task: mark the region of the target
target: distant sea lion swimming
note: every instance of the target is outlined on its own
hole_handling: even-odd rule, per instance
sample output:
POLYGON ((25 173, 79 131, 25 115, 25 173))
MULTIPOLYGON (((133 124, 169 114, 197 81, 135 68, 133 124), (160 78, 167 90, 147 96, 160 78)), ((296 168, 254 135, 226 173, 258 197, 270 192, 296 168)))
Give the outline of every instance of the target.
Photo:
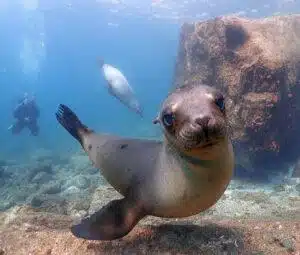
POLYGON ((227 120, 223 95, 214 88, 204 85, 195 84, 179 88, 169 95, 163 103, 159 114, 153 123, 160 123, 164 134, 164 141, 124 138, 107 134, 97 134, 82 123, 72 110, 61 103, 55 117, 59 122, 74 138, 78 140, 95 166, 100 169, 102 174, 107 180, 124 198, 112 201, 95 213, 71 227, 71 231, 76 237, 93 240, 113 240, 127 235, 142 218, 149 215, 168 218, 192 216, 207 209, 216 203, 226 189, 233 174, 234 162, 234 155, 231 142, 228 136, 227 120))
POLYGON ((121 71, 114 67, 110 65, 103 62, 103 60, 98 60, 100 66, 101 66, 103 73, 105 79, 106 79, 108 86, 108 90, 110 94, 116 98, 131 110, 132 110, 136 113, 142 117, 143 115, 143 111, 138 101, 132 88, 129 84, 128 81, 121 71))

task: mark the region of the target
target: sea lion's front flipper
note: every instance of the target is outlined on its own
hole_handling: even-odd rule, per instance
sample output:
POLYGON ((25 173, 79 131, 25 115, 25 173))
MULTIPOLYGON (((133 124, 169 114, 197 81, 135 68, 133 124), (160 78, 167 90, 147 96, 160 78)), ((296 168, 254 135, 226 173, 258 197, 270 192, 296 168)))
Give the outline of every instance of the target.
POLYGON ((110 202, 99 210, 87 218, 83 219, 79 224, 76 224, 71 227, 71 231, 76 237, 91 240, 111 240, 120 238, 124 236, 129 233, 138 222, 142 218, 145 216, 141 206, 139 206, 137 202, 130 202, 128 198, 124 198, 119 200, 114 200, 110 202))

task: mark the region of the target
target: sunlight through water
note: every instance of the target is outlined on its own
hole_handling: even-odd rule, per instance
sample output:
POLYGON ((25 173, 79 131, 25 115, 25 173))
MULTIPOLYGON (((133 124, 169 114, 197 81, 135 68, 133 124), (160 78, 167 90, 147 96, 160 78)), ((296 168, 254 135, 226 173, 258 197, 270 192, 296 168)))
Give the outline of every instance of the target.
POLYGON ((20 59, 22 66, 22 70, 25 77, 30 83, 34 83, 37 79, 40 71, 42 62, 46 56, 45 35, 44 22, 44 18, 43 13, 39 11, 39 0, 24 0, 23 3, 23 9, 24 25, 25 27, 23 37, 23 43, 22 47, 20 51, 20 59))

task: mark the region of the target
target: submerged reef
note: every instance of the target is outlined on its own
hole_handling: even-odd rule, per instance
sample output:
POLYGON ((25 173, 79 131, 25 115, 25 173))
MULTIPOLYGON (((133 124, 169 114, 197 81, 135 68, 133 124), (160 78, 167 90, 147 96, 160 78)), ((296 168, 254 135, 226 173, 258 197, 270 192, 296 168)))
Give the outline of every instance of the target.
POLYGON ((238 174, 263 179, 283 168, 288 169, 287 164, 294 164, 300 157, 300 138, 299 134, 300 124, 300 15, 288 15, 286 16, 277 16, 259 19, 250 19, 230 16, 217 18, 201 22, 187 23, 182 26, 173 87, 181 86, 185 84, 197 82, 214 86, 222 90, 227 96, 226 106, 230 122, 230 129, 235 148, 237 158, 238 174))
POLYGON ((70 232, 69 228, 73 221, 92 213, 112 200, 121 197, 101 176, 99 170, 92 167, 87 155, 79 152, 69 157, 60 157, 48 155, 47 157, 35 157, 25 165, 12 164, 5 166, 0 191, 0 254, 6 255, 12 254, 119 254, 123 252, 133 254, 159 254, 163 253, 176 254, 271 254, 293 254, 300 249, 300 178, 291 178, 280 183, 264 185, 238 180, 232 180, 226 192, 214 206, 198 215, 182 219, 162 219, 148 216, 144 219, 124 238, 110 242, 103 242, 85 241, 74 237, 70 232))
MULTIPOLYGON (((16 163, 1 167, 0 206, 0 211, 4 211, 18 205, 27 205, 45 212, 54 213, 79 217, 92 213, 104 205, 110 200, 120 196, 107 182, 102 176, 99 170, 93 167, 87 155, 82 150, 69 157, 59 157, 50 155, 46 157, 36 157, 25 164, 18 164, 16 163)), ((210 208, 206 213, 216 216, 227 217, 240 217, 269 218, 286 217, 294 215, 300 218, 300 178, 285 178, 280 182, 264 184, 236 179, 232 180, 226 192, 216 205, 210 208)))
POLYGON ((37 255, 60 254, 85 255, 94 254, 207 254, 225 254, 258 255, 266 254, 283 255, 299 254, 300 248, 299 220, 286 221, 286 220, 277 221, 233 220, 235 219, 218 220, 203 216, 201 220, 195 216, 179 222, 175 220, 158 220, 157 218, 149 217, 141 221, 135 229, 122 239, 108 242, 90 241, 75 238, 68 230, 71 220, 68 216, 38 212, 27 207, 16 207, 5 213, 0 213, 0 255, 23 255, 33 254, 37 255))
POLYGON ((71 215, 74 210, 78 213, 83 210, 86 212, 89 207, 89 198, 97 187, 102 185, 106 182, 101 176, 98 169, 93 168, 87 156, 80 153, 74 155, 70 157, 62 157, 54 156, 50 153, 46 156, 36 156, 24 164, 18 164, 16 163, 0 167, 0 180, 1 184, 0 189, 0 211, 6 210, 13 206, 23 204, 27 204, 35 208, 39 208, 44 211, 62 214, 71 215))

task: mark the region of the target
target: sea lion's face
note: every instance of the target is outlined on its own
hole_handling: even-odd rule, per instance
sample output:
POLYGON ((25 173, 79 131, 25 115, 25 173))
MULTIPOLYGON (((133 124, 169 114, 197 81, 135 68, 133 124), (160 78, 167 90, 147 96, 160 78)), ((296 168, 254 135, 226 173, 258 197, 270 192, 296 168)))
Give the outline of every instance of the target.
POLYGON ((227 124, 225 110, 225 102, 224 95, 219 91, 211 87, 195 84, 197 85, 188 85, 184 87, 176 89, 174 92, 170 94, 164 102, 158 117, 154 122, 155 123, 159 122, 163 127, 166 139, 172 144, 183 151, 192 153, 193 151, 206 148, 207 149, 216 145, 227 137, 227 124))

